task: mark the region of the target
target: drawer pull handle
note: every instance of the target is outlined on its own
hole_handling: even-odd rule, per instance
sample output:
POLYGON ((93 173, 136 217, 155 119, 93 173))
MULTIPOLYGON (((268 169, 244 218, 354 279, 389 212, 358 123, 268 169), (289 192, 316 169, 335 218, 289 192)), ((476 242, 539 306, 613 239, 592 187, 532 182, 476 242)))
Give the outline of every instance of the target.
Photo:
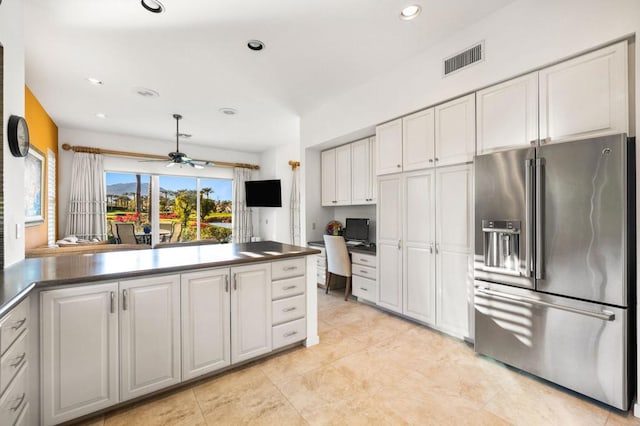
POLYGON ((286 308, 282 309, 282 312, 289 312, 293 311, 297 309, 296 307, 288 307, 290 308, 286 308))
POLYGON ((285 333, 283 336, 284 338, 293 336, 297 334, 297 331, 292 331, 285 333))
POLYGON ((227 275, 225 275, 225 292, 229 293, 229 276, 227 275))
POLYGON ((283 270, 285 271, 289 271, 296 270, 297 268, 297 266, 291 266, 287 267, 284 267, 283 270))
POLYGON ((24 391, 19 399, 18 397, 18 402, 15 406, 10 408, 10 411, 17 411, 22 405, 26 397, 26 393, 24 391))
POLYGON ((364 274, 368 274, 368 271, 364 270, 360 270, 360 272, 364 274))
POLYGON ((363 287, 360 287, 360 290, 367 291, 368 291, 368 289, 363 287))
POLYGON ((115 293, 116 292, 112 291, 110 293, 110 312, 111 314, 115 313, 115 293))
POLYGON ((357 260, 363 262, 368 263, 368 260, 363 258, 357 260))
POLYGON ((128 308, 128 293, 127 289, 123 289, 122 293, 123 303, 123 311, 126 311, 128 308))
POLYGON ((10 328, 13 330, 17 330, 19 329, 26 323, 27 319, 26 317, 18 321, 16 321, 16 323, 10 328))
POLYGON ((10 366, 16 368, 20 366, 24 360, 26 356, 26 352, 23 352, 21 355, 15 358, 15 362, 10 364, 10 366))
POLYGON ((297 288, 297 286, 295 285, 291 285, 289 286, 283 287, 283 290, 291 290, 297 288))

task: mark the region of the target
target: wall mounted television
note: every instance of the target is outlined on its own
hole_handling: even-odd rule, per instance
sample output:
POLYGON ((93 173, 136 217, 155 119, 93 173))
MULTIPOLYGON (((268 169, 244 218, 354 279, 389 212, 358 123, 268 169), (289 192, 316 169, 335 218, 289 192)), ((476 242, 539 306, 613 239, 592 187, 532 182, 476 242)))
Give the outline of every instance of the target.
POLYGON ((246 201, 247 207, 282 207, 281 192, 281 180, 261 180, 259 181, 245 181, 245 187, 246 201))

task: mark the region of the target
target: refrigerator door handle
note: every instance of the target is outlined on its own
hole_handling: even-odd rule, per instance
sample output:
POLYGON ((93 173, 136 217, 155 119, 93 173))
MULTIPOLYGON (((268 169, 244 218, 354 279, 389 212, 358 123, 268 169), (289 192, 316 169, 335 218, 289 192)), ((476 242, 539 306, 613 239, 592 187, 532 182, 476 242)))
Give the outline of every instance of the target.
POLYGON ((526 277, 533 277, 533 273, 532 254, 534 245, 533 244, 533 214, 531 205, 533 195, 531 174, 533 165, 531 159, 527 159, 525 162, 525 208, 526 216, 525 221, 526 237, 525 235, 526 243, 525 261, 526 267, 526 277))
POLYGON ((544 264, 544 254, 543 227, 544 223, 543 216, 544 208, 543 204, 544 200, 544 159, 538 157, 535 161, 535 219, 535 244, 536 248, 535 259, 535 279, 544 279, 544 272, 543 268, 544 264))
POLYGON ((606 321, 615 321, 615 314, 611 312, 603 310, 602 312, 593 312, 562 305, 555 304, 523 296, 518 296, 500 292, 483 288, 477 287, 476 292, 495 297, 518 302, 548 307, 574 313, 591 317, 606 321))

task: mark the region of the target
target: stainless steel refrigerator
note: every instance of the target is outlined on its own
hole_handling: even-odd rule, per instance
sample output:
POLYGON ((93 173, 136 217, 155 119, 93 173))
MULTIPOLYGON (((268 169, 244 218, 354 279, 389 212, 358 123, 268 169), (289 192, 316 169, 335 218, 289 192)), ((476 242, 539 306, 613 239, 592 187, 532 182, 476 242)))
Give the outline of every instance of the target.
POLYGON ((475 351, 488 356, 623 410, 630 406, 629 391, 633 384, 633 334, 635 319, 631 314, 635 298, 635 207, 634 143, 623 134, 578 141, 545 145, 476 156, 474 160, 475 210, 474 302, 475 308, 475 351))

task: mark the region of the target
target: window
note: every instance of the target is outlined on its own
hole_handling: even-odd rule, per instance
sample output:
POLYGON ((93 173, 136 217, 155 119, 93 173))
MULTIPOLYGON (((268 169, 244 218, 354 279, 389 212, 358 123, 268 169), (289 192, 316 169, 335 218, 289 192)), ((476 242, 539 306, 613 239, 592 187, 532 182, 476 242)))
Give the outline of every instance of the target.
POLYGON ((185 242, 200 240, 212 240, 223 244, 231 240, 231 215, 232 180, 161 175, 159 179, 157 214, 150 204, 153 190, 150 175, 106 172, 107 216, 109 224, 110 239, 116 240, 112 227, 119 222, 134 223, 136 242, 151 244, 151 223, 157 217, 159 221, 159 233, 157 241, 168 243, 185 242))
POLYGON ((47 238, 49 246, 54 246, 56 239, 56 156, 54 152, 47 148, 47 163, 46 161, 47 170, 47 238))

